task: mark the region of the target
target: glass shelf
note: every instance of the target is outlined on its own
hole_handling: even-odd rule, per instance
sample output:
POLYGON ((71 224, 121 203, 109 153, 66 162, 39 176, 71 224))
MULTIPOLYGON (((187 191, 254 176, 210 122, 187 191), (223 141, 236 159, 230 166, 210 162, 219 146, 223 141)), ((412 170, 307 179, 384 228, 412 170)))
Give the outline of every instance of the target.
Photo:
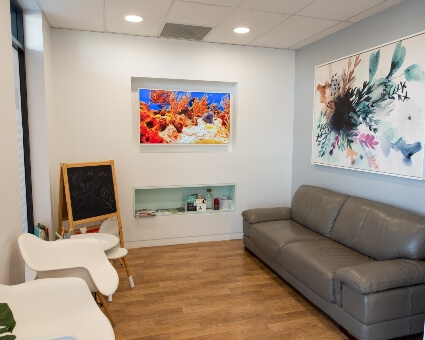
POLYGON ((156 216, 176 216, 184 214, 194 214, 211 213, 235 211, 236 206, 235 198, 236 184, 215 184, 213 185, 199 185, 183 186, 161 187, 148 187, 134 188, 134 217, 142 216, 135 213, 142 210, 155 212, 156 216), (211 189, 213 198, 219 198, 222 209, 218 210, 190 211, 186 211, 186 197, 194 194, 201 195, 203 199, 206 197, 207 189, 211 189), (184 208, 185 212, 179 212, 175 210, 178 208, 184 208), (231 204, 231 208, 223 208, 227 204, 231 204), (227 202, 221 198, 223 197, 232 202, 227 202))

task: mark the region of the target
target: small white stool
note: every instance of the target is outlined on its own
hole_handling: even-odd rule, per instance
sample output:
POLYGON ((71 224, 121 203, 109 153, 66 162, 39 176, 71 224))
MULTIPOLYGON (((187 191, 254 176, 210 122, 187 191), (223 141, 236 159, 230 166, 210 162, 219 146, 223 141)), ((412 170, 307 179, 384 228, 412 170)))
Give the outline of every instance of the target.
MULTIPOLYGON (((114 260, 119 259, 120 261, 123 260, 124 262, 128 277, 131 289, 132 288, 134 288, 134 282, 132 276, 129 272, 127 268, 128 268, 125 260, 125 257, 128 253, 128 249, 119 247, 115 247, 111 249, 106 251, 105 253, 109 261, 110 260, 114 260)), ((112 295, 108 295, 108 302, 112 302, 112 295)))
MULTIPOLYGON (((120 263, 124 262, 125 267, 131 288, 134 288, 134 284, 133 279, 126 261, 125 257, 128 253, 128 249, 118 246, 115 247, 104 252, 106 255, 109 261, 119 259, 120 263)), ((112 218, 106 220, 101 223, 99 230, 100 233, 105 233, 114 235, 120 238, 118 222, 117 218, 112 218)), ((108 302, 112 302, 112 294, 108 298, 108 302)))

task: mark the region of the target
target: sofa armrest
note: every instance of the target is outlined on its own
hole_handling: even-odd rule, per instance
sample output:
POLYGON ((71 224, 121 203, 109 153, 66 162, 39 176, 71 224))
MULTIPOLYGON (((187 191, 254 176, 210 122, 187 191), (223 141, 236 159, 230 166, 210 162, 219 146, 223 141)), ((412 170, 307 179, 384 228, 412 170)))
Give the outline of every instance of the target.
POLYGON ((242 212, 242 218, 251 224, 253 224, 267 221, 286 220, 291 219, 291 208, 281 207, 276 207, 274 208, 263 208, 249 209, 242 212))
POLYGON ((349 286, 355 290, 363 294, 367 294, 396 288, 418 284, 425 283, 425 262, 405 259, 394 259, 396 260, 377 261, 373 261, 354 266, 342 268, 336 271, 334 275, 334 280, 341 282, 349 286))

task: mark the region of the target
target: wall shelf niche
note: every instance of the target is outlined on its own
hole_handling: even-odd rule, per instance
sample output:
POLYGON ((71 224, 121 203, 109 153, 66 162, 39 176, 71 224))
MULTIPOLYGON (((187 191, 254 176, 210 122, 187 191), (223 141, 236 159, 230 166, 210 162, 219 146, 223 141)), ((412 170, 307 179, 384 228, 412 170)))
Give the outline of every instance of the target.
POLYGON ((134 217, 140 217, 146 215, 149 211, 153 212, 156 216, 171 216, 193 214, 228 212, 235 211, 236 206, 235 202, 236 184, 215 184, 213 185, 199 185, 181 186, 159 187, 144 187, 134 188, 134 217), (220 198, 224 197, 228 200, 231 200, 231 207, 218 210, 194 211, 186 211, 186 196, 194 194, 200 194, 204 199, 208 189, 210 189, 214 198, 220 198), (176 208, 185 208, 185 212, 179 212, 176 208), (139 212, 144 211, 144 215, 139 212))

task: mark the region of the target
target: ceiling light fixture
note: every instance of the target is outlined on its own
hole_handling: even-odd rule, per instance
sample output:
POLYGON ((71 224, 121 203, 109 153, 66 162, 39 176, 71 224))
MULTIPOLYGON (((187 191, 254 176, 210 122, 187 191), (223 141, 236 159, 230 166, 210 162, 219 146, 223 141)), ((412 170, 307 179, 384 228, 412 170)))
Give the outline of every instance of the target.
POLYGON ((249 32, 250 30, 249 28, 245 27, 238 27, 234 29, 234 32, 240 34, 244 34, 249 32))
POLYGON ((127 15, 126 17, 125 15, 125 20, 128 20, 126 21, 137 23, 143 21, 143 18, 141 16, 135 15, 127 15))

